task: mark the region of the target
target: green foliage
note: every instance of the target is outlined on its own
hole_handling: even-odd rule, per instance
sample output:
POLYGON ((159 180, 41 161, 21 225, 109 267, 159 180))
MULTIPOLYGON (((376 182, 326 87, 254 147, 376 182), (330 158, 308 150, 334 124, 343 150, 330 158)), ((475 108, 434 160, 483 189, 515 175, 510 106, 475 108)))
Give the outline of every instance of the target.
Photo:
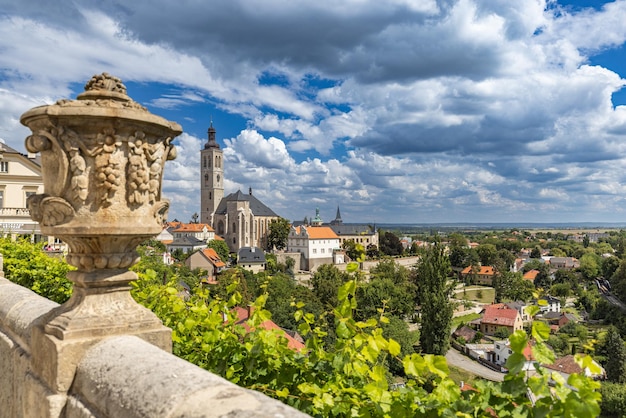
POLYGON ((624 417, 626 414, 626 385, 609 382, 602 382, 600 392, 602 399, 600 404, 601 412, 600 417, 624 417))
MULTIPOLYGON (((242 294, 243 282, 252 283, 252 278, 235 275, 223 291, 214 295, 201 285, 195 286, 188 301, 180 297, 176 273, 165 271, 165 276, 152 269, 138 270, 139 280, 133 283, 132 295, 136 300, 156 313, 166 326, 172 327, 173 353, 197 365, 220 375, 241 386, 262 392, 314 416, 323 417, 527 417, 594 417, 599 415, 599 384, 586 377, 572 374, 566 383, 558 373, 550 373, 537 365, 537 375, 526 379, 523 351, 530 338, 520 330, 510 336, 512 353, 507 364, 508 372, 503 383, 476 381, 473 390, 462 392, 452 379, 444 357, 411 353, 411 335, 406 336, 403 322, 383 315, 359 322, 352 316, 357 309, 357 274, 338 275, 340 283, 334 294, 334 307, 328 315, 334 326, 336 337, 332 345, 325 345, 325 332, 320 326, 320 319, 301 302, 294 301, 294 320, 306 341, 306 348, 300 352, 290 349, 282 331, 264 329, 261 325, 272 317, 265 307, 270 294, 263 290, 252 303, 254 310, 246 325, 249 331, 236 321, 234 307, 245 305, 242 294), (387 366, 400 367, 406 382, 403 388, 393 390, 387 366), (550 378, 554 380, 554 386, 547 385, 550 378)), ((39 260, 45 255, 28 243, 12 244, 2 241, 0 249, 4 254, 7 276, 16 278, 23 283, 39 284, 39 289, 58 295, 59 286, 55 287, 60 271, 69 267, 62 262, 47 270, 49 259, 39 260), (23 274, 26 262, 42 271, 40 275, 23 274)), ((532 352, 539 361, 551 362, 551 352, 545 345, 549 332, 547 325, 536 322, 531 334, 536 343, 532 352)), ((447 267, 443 253, 436 245, 435 250, 424 255, 436 265, 428 269, 421 263, 421 271, 438 280, 447 267)), ((590 357, 577 358, 582 367, 590 366, 590 357)))
POLYGON ((490 266, 494 265, 498 256, 498 252, 496 246, 492 244, 480 244, 476 249, 478 256, 479 256, 481 265, 486 266, 490 266))
POLYGON ((596 346, 596 351, 600 357, 604 360, 602 363, 606 371, 608 380, 615 383, 626 383, 626 347, 624 346, 624 342, 616 328, 611 326, 600 343, 596 346))
POLYGON ((291 227, 290 223, 287 219, 281 218, 276 219, 272 219, 269 224, 269 231, 267 241, 267 250, 270 251, 274 249, 279 250, 285 249, 287 244, 287 240, 291 227))
MULTIPOLYGON (((452 380, 444 357, 411 353, 404 355, 402 344, 384 334, 392 332, 379 327, 379 323, 400 324, 381 315, 380 320, 356 321, 351 315, 357 307, 356 297, 357 281, 352 278, 339 287, 334 317, 337 339, 332 346, 325 347, 316 317, 299 309, 305 305, 299 302, 294 316, 299 322, 299 331, 307 338, 305 351, 301 352, 290 350, 285 339, 279 331, 263 329, 260 324, 271 317, 264 307, 267 294, 263 294, 254 302, 255 310, 248 323, 251 333, 235 323, 232 308, 241 302, 236 291, 228 300, 213 299, 203 290, 198 290, 189 301, 182 301, 173 286, 137 283, 133 292, 135 298, 155 311, 167 325, 173 328, 174 353, 200 366, 219 374, 240 385, 279 399, 313 416, 328 417, 411 417, 443 416, 482 417, 543 416, 594 417, 599 414, 597 384, 586 377, 574 375, 566 382, 577 390, 570 390, 561 378, 551 390, 548 384, 549 373, 539 367, 539 374, 525 382, 522 351, 529 339, 522 331, 511 336, 513 353, 507 365, 512 372, 506 375, 504 384, 476 380, 474 391, 461 392, 456 383, 452 380), (400 389, 392 389, 386 367, 388 360, 397 361, 405 375, 406 385, 400 389), (527 396, 529 390, 538 399, 534 406, 527 396)), ((541 345, 546 331, 538 328, 532 332, 541 345)), ((536 355, 544 360, 543 349, 537 348, 536 355)))
POLYGON ((330 308, 336 307, 338 302, 337 300, 339 288, 349 277, 347 274, 343 273, 334 266, 325 263, 318 268, 311 278, 312 289, 317 298, 325 307, 330 308))
POLYGON ((343 242, 342 247, 346 251, 346 255, 353 261, 364 259, 366 253, 365 249, 362 244, 359 244, 352 240, 347 240, 343 242))
POLYGON ((601 257, 594 253, 585 253, 580 259, 580 270, 582 274, 585 279, 593 279, 597 277, 600 273, 601 257))
POLYGON ((229 260, 230 250, 228 246, 225 241, 213 239, 207 245, 208 248, 211 248, 216 251, 216 252, 220 258, 224 263, 228 264, 229 260))
POLYGON ((421 321, 420 344, 422 352, 433 354, 444 355, 449 348, 449 340, 453 310, 453 306, 450 299, 452 289, 448 282, 448 275, 450 271, 450 264, 445 252, 445 248, 437 242, 428 249, 422 257, 417 267, 417 285, 419 289, 421 312, 421 321))
POLYGON ((404 249, 401 242, 397 235, 391 232, 387 231, 379 230, 379 251, 383 254, 390 256, 395 256, 402 255, 404 249))
POLYGON ((72 292, 72 284, 66 277, 68 271, 73 270, 64 260, 51 256, 44 252, 39 244, 33 244, 25 240, 12 241, 8 238, 0 238, 0 251, 4 258, 4 270, 6 278, 56 302, 62 303, 69 299, 72 292))

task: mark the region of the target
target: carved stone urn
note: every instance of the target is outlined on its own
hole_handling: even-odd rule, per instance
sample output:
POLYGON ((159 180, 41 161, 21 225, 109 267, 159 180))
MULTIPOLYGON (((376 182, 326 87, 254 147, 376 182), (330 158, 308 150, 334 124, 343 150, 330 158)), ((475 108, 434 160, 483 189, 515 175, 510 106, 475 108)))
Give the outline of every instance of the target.
POLYGON ((49 354, 42 355, 41 366, 51 384, 67 390, 74 374, 63 372, 63 351, 71 346, 71 356, 75 355, 97 340, 110 335, 131 334, 137 335, 167 350, 171 350, 171 333, 152 312, 137 304, 131 297, 129 283, 138 276, 127 269, 138 260, 136 245, 160 233, 170 202, 161 199, 162 179, 165 161, 175 158, 176 152, 171 140, 182 132, 180 125, 152 114, 144 107, 130 99, 120 79, 104 73, 92 77, 76 100, 59 100, 55 104, 33 108, 21 116, 21 122, 32 130, 32 135, 26 138, 27 151, 41 153, 44 193, 29 197, 27 204, 33 219, 39 222, 42 233, 60 238, 70 246, 66 261, 78 269, 67 276, 75 284, 71 299, 42 320, 39 341, 43 349, 57 352, 55 359, 48 359, 49 354))

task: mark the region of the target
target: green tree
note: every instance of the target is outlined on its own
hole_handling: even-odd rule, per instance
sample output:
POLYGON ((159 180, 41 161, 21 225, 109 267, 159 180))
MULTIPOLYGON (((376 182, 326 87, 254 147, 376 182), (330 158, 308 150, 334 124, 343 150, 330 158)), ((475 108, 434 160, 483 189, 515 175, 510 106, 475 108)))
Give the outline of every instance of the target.
POLYGON ((626 410, 626 385, 609 382, 602 382, 600 392, 602 399, 600 404, 601 412, 600 417, 612 418, 623 417, 626 410))
POLYGON ((379 233, 379 249, 383 254, 391 256, 395 256, 402 255, 404 250, 401 242, 399 238, 394 234, 392 232, 380 230, 379 233))
POLYGON ((267 250, 272 251, 273 249, 280 250, 286 248, 287 244, 287 240, 291 227, 290 222, 286 219, 279 217, 279 218, 271 220, 269 224, 269 232, 267 242, 267 250))
POLYGON ((602 340, 596 348, 596 352, 605 360, 602 363, 606 371, 607 378, 610 382, 619 383, 626 383, 626 348, 622 339, 616 327, 610 326, 607 332, 602 340))
POLYGON ((541 258, 541 249, 539 246, 535 246, 531 251, 530 256, 530 258, 539 259, 541 258))
POLYGON ((450 264, 444 248, 439 241, 426 250, 417 267, 417 282, 421 307, 421 319, 420 342, 421 350, 425 353, 442 355, 446 353, 449 347, 449 341, 453 310, 453 306, 450 299, 452 289, 448 282, 448 277, 450 270, 450 264))
POLYGON ((599 276, 600 270, 600 265, 601 259, 597 254, 593 253, 585 253, 580 259, 580 270, 582 274, 584 279, 593 279, 599 276))
POLYGON ((229 260, 230 250, 228 246, 225 241, 213 239, 208 243, 207 247, 214 249, 222 261, 228 264, 229 260))
POLYGON ((311 278, 312 289, 314 293, 323 306, 332 308, 336 306, 339 288, 349 277, 348 275, 342 272, 332 265, 324 264, 317 269, 311 278))
POLYGON ((449 257, 451 266, 460 268, 467 267, 468 263, 468 255, 469 249, 467 239, 462 235, 457 233, 453 233, 448 237, 449 249, 449 257))
POLYGON ((67 272, 74 269, 63 260, 52 257, 42 250, 41 246, 25 240, 12 241, 7 238, 0 238, 0 251, 3 255, 5 277, 10 280, 52 300, 59 303, 65 302, 71 296, 73 285, 66 277, 67 272))
POLYGON ((389 315, 401 318, 413 312, 415 307, 414 296, 414 291, 409 290, 409 284, 397 284, 392 280, 388 278, 377 278, 361 284, 357 289, 357 296, 361 302, 361 309, 355 313, 355 318, 359 320, 366 320, 370 318, 379 316, 381 312, 385 312, 389 315))
POLYGON ((353 240, 347 240, 343 242, 342 247, 346 252, 346 255, 351 259, 349 260, 355 261, 359 260, 363 257, 365 257, 365 250, 363 245, 357 243, 353 240))
POLYGON ((601 272, 602 276, 608 280, 613 276, 619 267, 620 263, 620 258, 613 256, 602 259, 601 264, 601 272))
POLYGON ((493 266, 495 263, 498 256, 498 252, 496 246, 492 244, 481 244, 476 248, 480 261, 481 265, 486 266, 493 266))
POLYGON ((377 246, 373 244, 369 244, 366 249, 366 256, 371 259, 374 259, 379 257, 380 253, 377 246))

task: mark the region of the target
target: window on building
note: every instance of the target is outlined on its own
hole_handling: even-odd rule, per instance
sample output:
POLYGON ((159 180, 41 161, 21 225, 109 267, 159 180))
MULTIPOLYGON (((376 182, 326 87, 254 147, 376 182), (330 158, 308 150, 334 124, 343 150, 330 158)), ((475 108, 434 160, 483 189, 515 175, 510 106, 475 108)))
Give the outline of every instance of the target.
POLYGON ((317 253, 317 249, 313 249, 313 254, 316 254, 317 253))
POLYGON ((8 166, 10 164, 6 161, 0 161, 0 172, 4 173, 8 173, 8 166))
POLYGON ((322 248, 321 251, 322 255, 323 254, 325 253, 325 249, 322 248))
POLYGON ((0 190, 0 208, 3 208, 4 206, 3 204, 4 192, 3 190, 0 190))
MULTIPOLYGON (((27 200, 30 196, 32 196, 36 194, 36 192, 32 191, 26 191, 25 194, 25 204, 27 200)), ((26 207, 26 204, 25 205, 26 207)))

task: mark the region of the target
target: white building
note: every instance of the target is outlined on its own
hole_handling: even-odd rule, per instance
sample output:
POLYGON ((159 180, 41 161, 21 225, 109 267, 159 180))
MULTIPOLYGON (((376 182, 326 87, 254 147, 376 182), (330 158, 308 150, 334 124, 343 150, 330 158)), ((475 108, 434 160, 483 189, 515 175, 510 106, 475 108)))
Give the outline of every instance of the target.
POLYGON ((301 266, 305 269, 311 271, 315 270, 319 265, 326 264, 336 264, 335 252, 341 248, 340 243, 340 239, 336 233, 329 227, 323 226, 302 226, 292 227, 289 234, 287 242, 287 252, 301 253, 301 266))

